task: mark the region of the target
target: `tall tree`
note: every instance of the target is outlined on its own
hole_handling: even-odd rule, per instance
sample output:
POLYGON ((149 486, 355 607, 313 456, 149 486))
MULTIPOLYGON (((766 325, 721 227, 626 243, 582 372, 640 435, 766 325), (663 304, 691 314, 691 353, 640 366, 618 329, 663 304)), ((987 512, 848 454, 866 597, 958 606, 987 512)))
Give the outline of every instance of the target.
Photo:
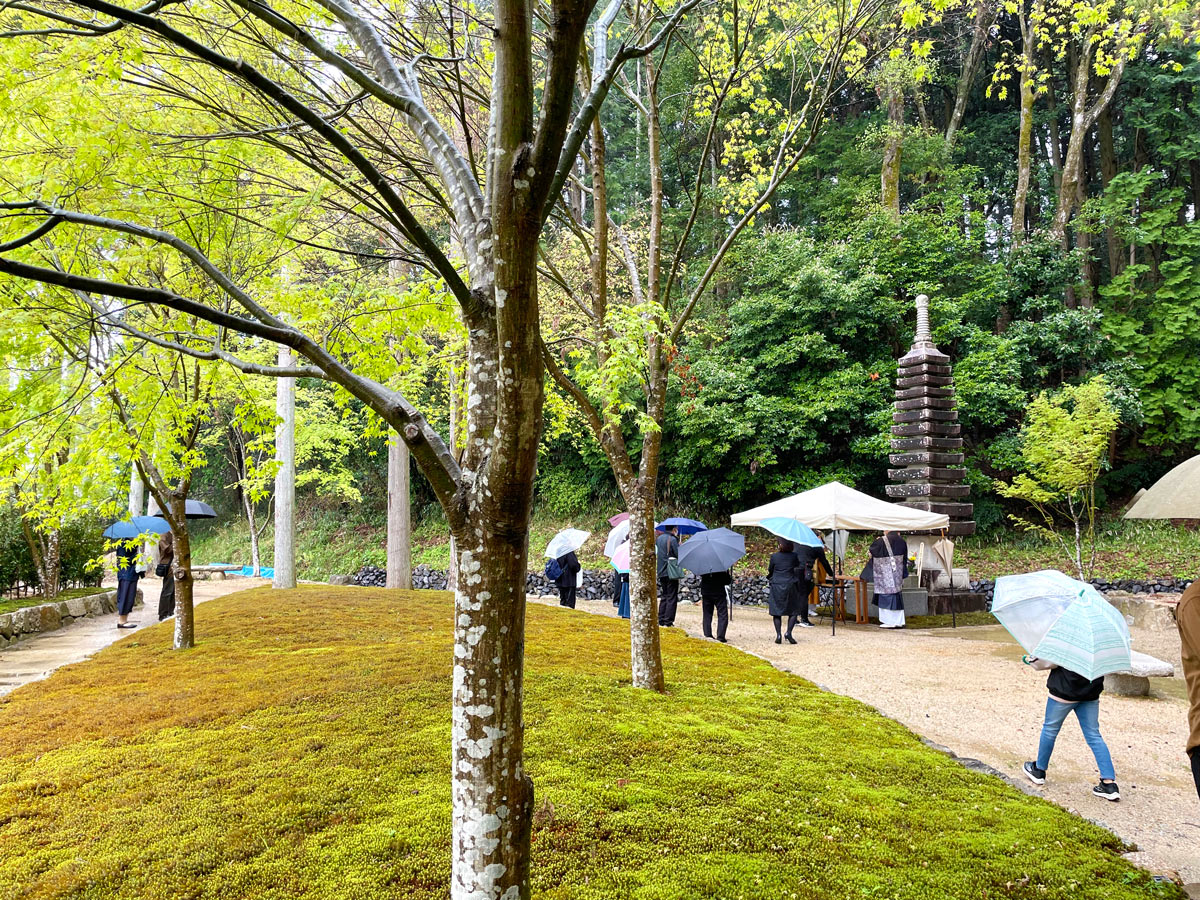
MULTIPOLYGON (((668 385, 681 337, 732 246, 766 209, 781 184, 796 169, 816 139, 831 97, 862 68, 865 57, 859 38, 877 19, 884 4, 870 2, 848 7, 819 3, 776 6, 718 4, 688 33, 697 54, 688 60, 690 87, 682 96, 682 109, 668 106, 661 80, 672 58, 650 54, 640 62, 638 81, 621 85, 645 129, 645 193, 631 198, 638 212, 621 225, 619 205, 610 194, 605 135, 600 123, 593 124, 589 155, 591 210, 567 207, 575 216, 544 262, 569 318, 560 318, 564 344, 557 356, 548 344, 543 349, 551 376, 577 406, 603 450, 630 514, 631 671, 634 686, 662 691, 665 687, 658 628, 654 528, 668 385), (687 116, 689 126, 677 145, 664 146, 664 119, 669 108, 687 116), (587 283, 556 266, 554 256, 582 252, 587 283), (676 194, 669 194, 668 170, 687 172, 676 194), (727 171, 711 189, 711 159, 720 158, 727 171), (666 219, 672 208, 681 212, 679 227, 670 230, 666 219), (613 255, 619 259, 619 293, 609 269, 613 255)), ((605 72, 606 59, 597 51, 592 73, 605 72)))
MULTIPOLYGON (((293 373, 258 365, 257 372, 327 378, 357 397, 402 436, 447 516, 459 556, 452 707, 453 836, 451 896, 458 898, 527 897, 532 786, 523 766, 523 645, 528 529, 543 403, 543 368, 538 309, 537 254, 542 225, 554 209, 593 118, 624 62, 657 48, 694 0, 670 16, 648 15, 629 36, 646 45, 622 45, 577 109, 572 98, 592 0, 552 0, 546 5, 500 0, 491 9, 491 41, 479 34, 480 51, 470 60, 448 55, 437 9, 418 5, 395 11, 346 0, 316 0, 280 8, 254 0, 238 0, 197 17, 189 7, 155 1, 134 10, 103 0, 72 0, 51 5, 23 3, 0 14, 0 28, 41 41, 80 36, 152 53, 123 59, 129 81, 163 91, 213 119, 209 137, 254 136, 322 178, 332 207, 347 216, 378 223, 383 256, 400 255, 437 274, 459 304, 468 339, 466 435, 460 460, 407 398, 344 364, 334 342, 283 319, 255 283, 238 279, 196 246, 164 228, 88 212, 42 197, 19 197, 3 205, 31 226, 1 245, 0 271, 17 278, 175 310, 209 326, 161 340, 184 354, 206 353, 237 364, 225 341, 231 331, 289 347, 309 363, 293 373), (31 247, 57 227, 74 233, 123 235, 122 250, 156 244, 176 252, 168 278, 111 277, 105 268, 65 272, 29 259, 31 247), (489 106, 487 134, 475 137, 464 102, 489 106), (466 271, 451 262, 446 237, 452 231, 466 271), (471 140, 455 141, 444 120, 449 119, 471 140)), ((39 47, 16 57, 27 72, 36 66, 39 47)))

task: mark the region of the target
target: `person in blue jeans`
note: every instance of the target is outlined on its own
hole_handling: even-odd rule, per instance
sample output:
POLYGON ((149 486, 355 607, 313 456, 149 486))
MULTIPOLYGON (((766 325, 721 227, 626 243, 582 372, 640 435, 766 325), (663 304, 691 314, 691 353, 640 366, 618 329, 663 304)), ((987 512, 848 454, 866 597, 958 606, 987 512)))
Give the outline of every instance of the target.
POLYGON ((1092 790, 1093 795, 1109 801, 1119 801, 1120 795, 1110 752, 1099 730, 1099 698, 1104 686, 1104 677, 1090 680, 1065 668, 1034 659, 1029 661, 1036 668, 1050 668, 1047 686, 1049 693, 1036 761, 1026 761, 1023 766, 1024 773, 1035 785, 1045 784, 1047 771, 1058 735, 1064 722, 1074 712, 1086 741, 1094 756, 1099 769, 1100 781, 1092 790))

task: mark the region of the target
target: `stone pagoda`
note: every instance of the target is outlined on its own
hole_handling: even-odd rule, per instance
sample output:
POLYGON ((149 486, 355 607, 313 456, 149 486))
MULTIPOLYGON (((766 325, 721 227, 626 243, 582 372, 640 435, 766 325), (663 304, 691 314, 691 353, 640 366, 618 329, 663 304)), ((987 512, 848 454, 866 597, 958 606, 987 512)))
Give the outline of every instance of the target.
POLYGON ((954 395, 952 371, 949 357, 937 349, 932 340, 929 322, 928 296, 916 297, 917 327, 911 350, 898 361, 891 445, 890 463, 900 468, 889 469, 889 478, 893 483, 886 487, 888 497, 899 498, 904 505, 950 516, 948 534, 952 537, 974 534, 973 505, 965 501, 971 489, 965 482, 964 458, 954 395))

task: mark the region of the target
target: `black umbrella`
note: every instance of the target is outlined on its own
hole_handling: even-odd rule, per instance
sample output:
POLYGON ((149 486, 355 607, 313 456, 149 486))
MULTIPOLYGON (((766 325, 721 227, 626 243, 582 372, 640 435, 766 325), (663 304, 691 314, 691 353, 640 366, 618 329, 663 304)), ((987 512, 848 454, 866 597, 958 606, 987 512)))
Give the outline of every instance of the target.
MULTIPOLYGON (((186 519, 209 519, 218 517, 215 510, 209 505, 201 501, 188 499, 185 505, 185 515, 186 519)), ((152 514, 157 517, 165 518, 165 515, 160 510, 152 514)))

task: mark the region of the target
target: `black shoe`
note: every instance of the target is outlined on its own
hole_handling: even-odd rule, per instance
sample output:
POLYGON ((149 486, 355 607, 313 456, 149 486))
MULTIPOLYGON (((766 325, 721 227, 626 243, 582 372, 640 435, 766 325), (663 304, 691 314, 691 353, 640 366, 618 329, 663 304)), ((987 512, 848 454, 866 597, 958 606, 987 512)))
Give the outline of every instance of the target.
POLYGON ((791 634, 786 634, 785 638, 788 643, 794 645, 798 643, 791 634))
POLYGON ((1120 801, 1120 795, 1118 785, 1114 782, 1101 782, 1092 788, 1092 794, 1108 801, 1120 801))
POLYGON ((118 623, 117 626, 118 629, 134 629, 138 627, 135 623, 128 623, 126 624, 118 623))
POLYGON ((1046 771, 1037 767, 1035 762, 1028 761, 1023 764, 1023 771, 1030 780, 1032 782, 1037 785, 1043 785, 1046 780, 1046 771))
POLYGON ((719 642, 724 643, 728 643, 727 639, 724 637, 718 637, 716 640, 719 642))
POLYGON ((782 637, 777 635, 775 639, 775 643, 777 644, 781 644, 782 642, 782 637))

